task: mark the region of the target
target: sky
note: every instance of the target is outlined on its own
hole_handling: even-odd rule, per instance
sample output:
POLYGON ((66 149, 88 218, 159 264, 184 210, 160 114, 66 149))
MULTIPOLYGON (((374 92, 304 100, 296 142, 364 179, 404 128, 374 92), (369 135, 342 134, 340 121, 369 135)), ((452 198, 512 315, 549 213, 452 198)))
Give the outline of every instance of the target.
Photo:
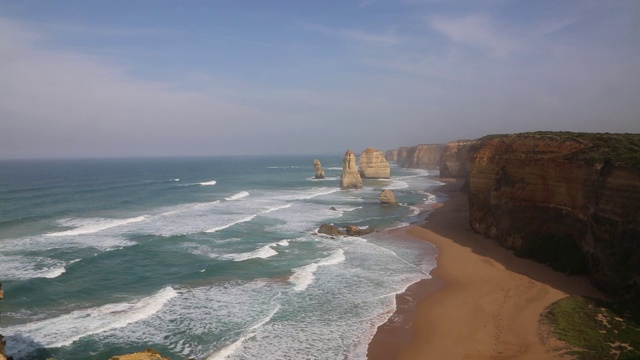
POLYGON ((306 154, 342 154, 347 148, 359 152, 370 146, 382 150, 405 146, 477 138, 488 134, 548 130, 640 133, 640 1, 634 0, 316 0, 245 1, 91 0, 0 0, 0 158, 80 158, 105 157, 306 154))

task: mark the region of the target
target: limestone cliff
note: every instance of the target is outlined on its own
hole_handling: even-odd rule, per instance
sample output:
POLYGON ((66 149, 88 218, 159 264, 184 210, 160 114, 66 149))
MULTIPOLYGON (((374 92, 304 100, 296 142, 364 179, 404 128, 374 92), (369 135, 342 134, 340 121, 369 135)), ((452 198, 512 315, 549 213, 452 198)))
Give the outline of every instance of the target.
POLYGON ((387 179, 391 177, 389 162, 385 158, 381 151, 371 148, 366 148, 360 157, 360 174, 362 178, 377 179, 383 178, 387 179))
POLYGON ((404 147, 398 149, 397 162, 399 166, 407 168, 432 169, 438 169, 443 152, 445 146, 438 144, 424 144, 406 148, 404 147))
POLYGON ((442 157, 439 165, 441 177, 460 178, 466 178, 468 174, 468 171, 471 158, 471 153, 470 149, 477 143, 477 140, 457 140, 445 144, 442 157))
POLYGON ((319 160, 315 159, 313 163, 314 164, 315 174, 315 179, 324 179, 325 177, 325 173, 319 160))
POLYGON ((158 352, 150 348, 149 348, 142 352, 123 355, 115 356, 109 359, 112 360, 169 360, 168 358, 164 357, 158 352))
POLYGON ((401 147, 397 149, 396 156, 396 161, 398 165, 399 166, 404 167, 404 163, 406 162, 408 157, 409 147, 401 147))
POLYGON ((6 341, 4 341, 4 339, 2 335, 0 335, 0 360, 6 360, 7 358, 5 351, 6 341))
POLYGON ((387 150, 385 153, 385 159, 388 161, 397 161, 398 151, 398 149, 395 149, 391 150, 387 150))
POLYGON ((341 178, 340 185, 341 189, 358 189, 362 188, 362 181, 357 167, 355 154, 350 150, 346 150, 343 160, 343 170, 341 178))
POLYGON ((603 290, 620 295, 640 294, 640 134, 600 134, 539 132, 535 133, 483 137, 472 151, 469 174, 470 225, 475 231, 497 240, 505 246, 516 250, 516 254, 532 257, 562 271, 573 272, 588 271, 593 282, 603 290))

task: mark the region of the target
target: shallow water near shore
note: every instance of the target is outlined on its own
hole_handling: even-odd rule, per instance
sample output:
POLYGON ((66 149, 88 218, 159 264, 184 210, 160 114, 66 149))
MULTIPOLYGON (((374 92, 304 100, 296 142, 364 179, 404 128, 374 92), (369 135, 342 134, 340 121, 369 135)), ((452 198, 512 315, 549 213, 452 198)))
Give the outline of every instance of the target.
POLYGON ((9 161, 0 163, 0 280, 5 291, 0 322, 0 332, 7 337, 7 353, 18 359, 99 359, 152 347, 171 358, 222 359, 363 359, 376 327, 385 322, 395 309, 395 295, 427 275, 435 265, 435 249, 428 243, 408 238, 396 239, 384 231, 361 238, 349 237, 334 239, 314 233, 321 223, 352 224, 384 230, 418 221, 419 211, 436 200, 433 190, 441 184, 430 179, 428 171, 393 168, 391 180, 367 180, 360 191, 340 191, 341 156, 319 156, 328 177, 323 180, 313 179, 313 156, 102 160, 9 161), (377 196, 383 188, 393 189, 401 206, 380 206, 377 196))

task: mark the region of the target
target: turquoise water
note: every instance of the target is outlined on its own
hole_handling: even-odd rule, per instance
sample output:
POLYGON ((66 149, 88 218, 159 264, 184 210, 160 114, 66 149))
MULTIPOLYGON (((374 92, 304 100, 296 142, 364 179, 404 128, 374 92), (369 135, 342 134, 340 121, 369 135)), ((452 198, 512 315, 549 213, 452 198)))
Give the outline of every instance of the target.
POLYGON ((173 359, 365 359, 367 345, 376 330, 393 312, 396 294, 414 282, 427 277, 434 264, 435 248, 425 242, 392 238, 387 232, 378 232, 363 238, 350 237, 335 239, 314 233, 321 223, 352 224, 383 230, 416 221, 418 209, 437 199, 430 193, 440 184, 428 178, 428 171, 392 168, 392 180, 368 180, 361 191, 340 191, 341 156, 319 156, 328 178, 313 180, 313 156, 100 160, 0 161, 0 280, 6 293, 1 307, 0 332, 7 338, 7 353, 18 359, 99 359, 152 347, 173 359), (401 207, 381 206, 376 198, 383 188, 393 188, 401 207))

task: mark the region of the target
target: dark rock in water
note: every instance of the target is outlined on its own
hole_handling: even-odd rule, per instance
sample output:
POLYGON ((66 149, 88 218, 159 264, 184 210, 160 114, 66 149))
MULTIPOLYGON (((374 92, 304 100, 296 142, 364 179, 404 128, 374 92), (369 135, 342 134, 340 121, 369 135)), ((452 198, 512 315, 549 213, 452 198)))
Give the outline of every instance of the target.
POLYGON ((338 227, 332 224, 325 223, 321 225, 316 233, 329 235, 333 237, 336 236, 362 236, 374 232, 374 229, 370 228, 359 228, 358 226, 350 225, 346 225, 346 231, 344 231, 338 227))
POLYGON ((371 228, 360 228, 356 226, 352 225, 347 225, 346 228, 346 232, 348 236, 362 236, 373 232, 375 231, 371 228))
POLYGON ((331 224, 326 223, 321 225, 319 229, 316 231, 319 233, 328 235, 332 236, 341 235, 345 235, 345 233, 336 226, 332 224, 331 224))
POLYGON ((331 206, 329 210, 336 211, 338 210, 333 206, 332 207, 331 206))

